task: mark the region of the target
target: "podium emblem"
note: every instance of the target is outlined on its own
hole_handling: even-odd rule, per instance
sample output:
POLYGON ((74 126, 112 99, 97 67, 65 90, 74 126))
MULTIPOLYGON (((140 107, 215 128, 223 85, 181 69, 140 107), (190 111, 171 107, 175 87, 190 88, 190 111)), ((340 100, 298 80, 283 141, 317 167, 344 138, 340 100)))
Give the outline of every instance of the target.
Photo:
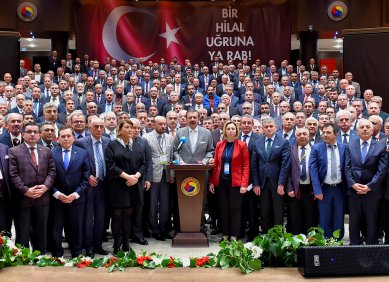
POLYGON ((184 179, 181 185, 181 190, 184 195, 189 196, 193 196, 197 195, 200 190, 200 185, 199 181, 195 178, 191 177, 188 177, 184 179))

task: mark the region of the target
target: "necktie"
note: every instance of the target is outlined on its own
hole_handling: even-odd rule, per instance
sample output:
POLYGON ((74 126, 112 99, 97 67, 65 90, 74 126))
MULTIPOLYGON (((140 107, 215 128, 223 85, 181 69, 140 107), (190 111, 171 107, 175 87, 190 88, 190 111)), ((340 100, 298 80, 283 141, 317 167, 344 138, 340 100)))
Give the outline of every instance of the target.
POLYGON ((34 147, 30 147, 30 151, 31 157, 33 161, 33 162, 36 166, 38 165, 36 156, 35 152, 35 148, 34 147))
POLYGON ((361 152, 362 162, 365 162, 367 154, 368 148, 368 144, 365 140, 362 144, 362 148, 361 152))
POLYGON ((101 141, 97 141, 95 144, 95 150, 96 156, 95 154, 97 165, 96 172, 98 172, 98 175, 95 176, 98 177, 101 179, 105 178, 104 177, 104 164, 102 154, 100 148, 101 141))
POLYGON ((79 134, 77 137, 77 139, 82 139, 83 137, 83 135, 79 134))
POLYGON ((49 96, 49 90, 47 89, 45 90, 46 94, 46 98, 50 97, 49 96))
POLYGON ((53 148, 53 144, 51 143, 49 144, 48 144, 45 146, 51 149, 53 148))
POLYGON ((107 111, 105 112, 110 112, 111 110, 111 103, 107 103, 106 107, 107 111))
POLYGON ((64 166, 66 171, 67 171, 69 164, 69 150, 64 150, 64 161, 63 159, 64 163, 64 166))
POLYGON ((113 140, 115 139, 115 135, 114 132, 111 131, 109 134, 110 135, 110 139, 113 140))
POLYGON ((274 111, 274 116, 277 117, 278 115, 278 107, 276 104, 274 111))
POLYGON ((379 141, 379 138, 375 136, 374 135, 373 140, 379 141))
POLYGON ((306 157, 305 153, 306 149, 307 148, 303 147, 301 149, 300 161, 301 165, 301 172, 300 177, 301 181, 306 181, 307 177, 306 170, 306 157))
POLYGON ((248 140, 249 135, 245 134, 243 137, 243 141, 246 142, 247 138, 248 140))
POLYGON ((37 116, 38 114, 38 100, 35 100, 34 103, 34 112, 37 116))
POLYGON ((153 100, 153 104, 152 102, 153 106, 157 106, 157 104, 156 100, 153 100))
POLYGON ((331 180, 335 181, 337 178, 337 169, 336 160, 335 149, 335 145, 329 145, 329 146, 331 150, 331 180))
POLYGON ((140 103, 141 98, 140 100, 139 96, 136 100, 137 105, 139 103, 140 103))
POLYGON ((100 94, 98 94, 97 97, 97 102, 100 103, 100 94))
POLYGON ((347 144, 348 142, 347 143, 347 138, 348 134, 343 134, 343 144, 347 144))
POLYGON ((389 150, 389 141, 387 141, 386 146, 387 150, 389 150))
POLYGON ((20 144, 20 140, 18 138, 14 138, 13 141, 13 145, 16 146, 20 144))
POLYGON ((148 82, 146 82, 145 90, 147 91, 145 91, 147 94, 148 90, 148 82))
POLYGON ((270 138, 266 140, 267 144, 266 145, 266 153, 267 157, 269 157, 271 149, 272 138, 271 140, 270 138))
POLYGON ((287 139, 288 139, 288 133, 284 133, 284 138, 287 139))

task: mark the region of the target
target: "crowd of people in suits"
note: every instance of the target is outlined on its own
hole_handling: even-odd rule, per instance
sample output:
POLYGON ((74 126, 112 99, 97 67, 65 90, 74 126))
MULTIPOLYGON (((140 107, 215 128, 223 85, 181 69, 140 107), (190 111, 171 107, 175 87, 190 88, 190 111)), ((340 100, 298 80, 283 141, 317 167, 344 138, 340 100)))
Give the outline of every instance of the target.
POLYGON ((17 243, 44 252, 48 251, 58 257, 63 255, 62 241, 64 235, 73 258, 84 252, 89 256, 109 253, 102 246, 108 230, 112 231, 114 253, 130 249, 129 242, 146 245, 150 236, 162 241, 172 238, 180 229, 175 173, 166 166, 175 160, 182 164, 214 164, 206 185, 207 191, 202 231, 222 235, 222 239, 253 239, 261 232, 266 232, 275 225, 284 225, 293 234, 306 233, 310 227, 321 226, 326 237, 331 237, 337 229, 343 238, 345 214, 349 214, 350 244, 389 242, 389 188, 387 180, 389 137, 389 115, 382 110, 382 98, 369 89, 362 91, 350 72, 346 72, 343 79, 335 68, 330 74, 325 64, 319 67, 312 58, 305 67, 299 59, 294 66, 284 59, 278 67, 272 59, 265 65, 258 59, 250 65, 246 59, 241 62, 222 61, 216 55, 209 66, 203 62, 192 64, 188 58, 181 65, 176 57, 168 64, 162 57, 159 62, 119 61, 107 57, 103 65, 87 56, 73 59, 70 53, 62 60, 54 50, 48 59, 49 69, 43 73, 39 64, 35 64, 32 70, 26 69, 24 60, 20 61, 20 76, 15 80, 6 72, 0 85, 0 230, 10 232, 14 222, 17 243))

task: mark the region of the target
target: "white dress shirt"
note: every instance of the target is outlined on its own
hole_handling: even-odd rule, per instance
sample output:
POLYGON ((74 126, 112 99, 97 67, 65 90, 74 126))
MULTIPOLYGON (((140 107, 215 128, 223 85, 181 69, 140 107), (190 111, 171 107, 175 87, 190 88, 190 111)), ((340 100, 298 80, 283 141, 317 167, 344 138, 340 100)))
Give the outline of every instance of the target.
POLYGON ((194 129, 189 128, 189 134, 191 145, 191 150, 193 154, 195 151, 198 138, 198 126, 194 129))
POLYGON ((335 149, 334 149, 337 167, 336 180, 332 180, 331 177, 331 168, 332 170, 331 161, 331 150, 327 143, 326 145, 327 149, 327 172, 326 176, 324 180, 324 183, 329 184, 338 184, 342 182, 340 167, 340 158, 339 149, 337 145, 336 143, 335 145, 335 149))

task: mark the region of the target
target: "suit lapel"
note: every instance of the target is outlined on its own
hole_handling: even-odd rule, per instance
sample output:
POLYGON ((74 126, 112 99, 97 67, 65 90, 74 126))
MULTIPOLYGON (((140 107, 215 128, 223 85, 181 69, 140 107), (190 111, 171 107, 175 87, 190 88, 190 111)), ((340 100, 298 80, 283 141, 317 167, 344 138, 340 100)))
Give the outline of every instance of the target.
POLYGON ((25 154, 27 157, 27 158, 31 164, 34 168, 36 171, 38 168, 34 162, 33 161, 31 157, 31 155, 30 151, 24 143, 23 146, 24 147, 22 147, 25 152, 25 154))
POLYGON ((62 169, 62 170, 66 172, 64 165, 63 159, 62 156, 62 148, 61 146, 57 146, 52 152, 53 156, 58 160, 60 161, 58 162, 60 165, 62 169))
POLYGON ((372 152, 373 151, 377 141, 372 139, 371 142, 371 143, 369 147, 369 149, 366 156, 365 161, 366 163, 366 161, 370 156, 372 152))
MULTIPOLYGON (((279 139, 276 133, 274 137, 274 142, 272 144, 268 158, 268 160, 270 160, 272 156, 275 146, 278 146, 278 143, 279 139)), ((266 144, 265 145, 266 147, 266 144)))
POLYGON ((71 156, 70 159, 68 167, 68 171, 69 169, 70 168, 72 164, 75 160, 77 158, 77 154, 78 150, 76 147, 77 146, 72 146, 71 156))
POLYGON ((298 167, 300 166, 300 162, 298 154, 298 147, 296 144, 294 147, 293 145, 291 152, 292 152, 292 156, 295 162, 298 167))
POLYGON ((93 145, 92 139, 89 135, 86 140, 88 144, 87 149, 89 154, 90 154, 92 160, 93 166, 95 163, 95 159, 93 145))
POLYGON ((197 141, 194 152, 192 152, 192 153, 196 152, 199 146, 200 141, 202 138, 203 134, 201 130, 200 131, 200 127, 196 128, 198 129, 198 134, 197 141))

